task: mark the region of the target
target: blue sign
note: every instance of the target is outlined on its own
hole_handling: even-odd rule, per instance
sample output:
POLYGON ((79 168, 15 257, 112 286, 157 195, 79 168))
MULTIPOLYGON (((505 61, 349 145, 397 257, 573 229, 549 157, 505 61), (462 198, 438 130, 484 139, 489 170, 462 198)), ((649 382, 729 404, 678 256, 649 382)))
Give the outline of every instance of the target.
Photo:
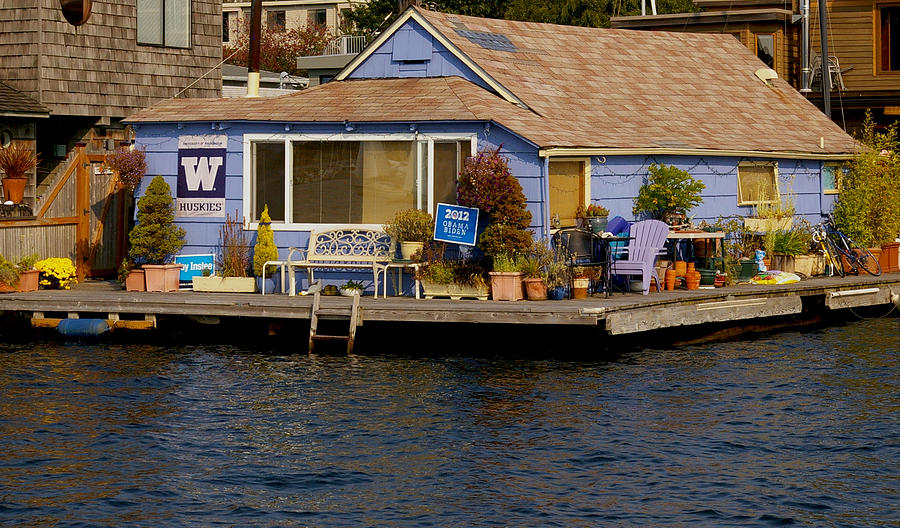
POLYGON ((472 246, 476 244, 478 217, 479 209, 448 204, 438 203, 435 218, 434 240, 472 246))
POLYGON ((175 263, 182 266, 180 274, 180 282, 185 282, 190 283, 193 276, 202 276, 205 269, 209 271, 211 275, 214 271, 214 254, 199 254, 197 255, 176 255, 174 259, 175 263))

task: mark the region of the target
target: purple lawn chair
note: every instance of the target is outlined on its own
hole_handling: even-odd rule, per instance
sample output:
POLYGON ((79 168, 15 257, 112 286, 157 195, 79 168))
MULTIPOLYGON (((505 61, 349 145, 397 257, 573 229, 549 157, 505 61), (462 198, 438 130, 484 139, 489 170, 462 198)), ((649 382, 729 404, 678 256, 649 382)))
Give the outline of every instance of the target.
POLYGON ((648 295, 652 277, 656 279, 657 285, 661 283, 656 271, 656 261, 665 244, 669 230, 669 226, 660 220, 646 220, 632 224, 629 235, 632 239, 629 242, 623 259, 613 261, 611 273, 615 275, 629 276, 638 275, 642 277, 643 294, 648 295))

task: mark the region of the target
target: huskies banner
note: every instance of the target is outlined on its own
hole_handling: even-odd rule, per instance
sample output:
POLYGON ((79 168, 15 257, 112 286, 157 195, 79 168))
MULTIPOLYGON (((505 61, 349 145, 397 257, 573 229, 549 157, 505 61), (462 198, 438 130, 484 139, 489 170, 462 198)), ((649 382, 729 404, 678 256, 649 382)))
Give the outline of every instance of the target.
POLYGON ((178 171, 176 205, 176 217, 225 217, 225 162, 227 142, 227 135, 197 135, 195 136, 180 136, 178 148, 178 171))

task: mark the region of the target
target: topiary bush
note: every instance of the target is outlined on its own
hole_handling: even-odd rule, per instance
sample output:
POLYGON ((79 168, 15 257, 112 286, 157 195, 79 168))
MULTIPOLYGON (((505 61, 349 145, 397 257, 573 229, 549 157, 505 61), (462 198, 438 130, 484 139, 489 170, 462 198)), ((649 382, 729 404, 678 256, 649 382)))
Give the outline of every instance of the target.
POLYGON ((185 230, 174 225, 174 206, 170 188, 162 176, 156 175, 147 188, 145 193, 138 201, 137 223, 132 229, 129 235, 130 250, 129 255, 136 263, 145 264, 163 264, 169 262, 173 257, 184 245, 185 230))
POLYGON ((532 246, 532 234, 527 230, 531 221, 531 214, 526 207, 526 199, 520 183, 510 172, 507 160, 499 155, 500 147, 495 150, 479 152, 476 156, 466 159, 457 187, 457 200, 460 205, 477 208, 487 216, 489 222, 479 239, 478 246, 487 256, 494 257, 502 254, 513 255, 522 253, 532 246))
MULTIPOLYGON (((258 224, 257 239, 254 249, 253 264, 254 274, 257 276, 262 276, 264 262, 278 260, 278 250, 274 242, 274 234, 271 225, 271 219, 269 214, 267 205, 265 205, 258 224)), ((271 265, 266 268, 266 276, 270 276, 274 274, 275 270, 275 266, 271 265)))

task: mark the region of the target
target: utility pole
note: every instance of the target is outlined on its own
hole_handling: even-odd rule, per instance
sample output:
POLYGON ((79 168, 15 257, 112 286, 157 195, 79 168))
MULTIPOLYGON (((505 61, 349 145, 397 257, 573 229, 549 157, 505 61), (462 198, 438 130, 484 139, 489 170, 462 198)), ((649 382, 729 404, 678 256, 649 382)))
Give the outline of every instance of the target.
POLYGON ((250 37, 248 55, 248 64, 247 97, 259 97, 259 81, 260 45, 262 0, 252 0, 250 22, 250 37))

